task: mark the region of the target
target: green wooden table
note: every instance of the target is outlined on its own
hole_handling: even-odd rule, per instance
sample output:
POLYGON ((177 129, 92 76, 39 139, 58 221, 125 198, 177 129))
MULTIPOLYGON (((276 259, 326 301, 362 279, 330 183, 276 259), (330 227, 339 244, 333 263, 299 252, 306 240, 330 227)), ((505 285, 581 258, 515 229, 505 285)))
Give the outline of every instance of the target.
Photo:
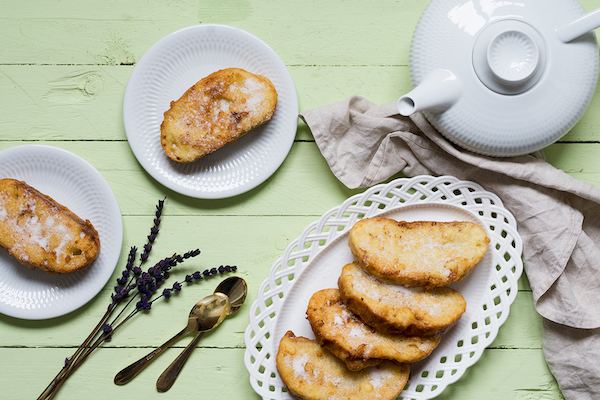
MULTIPOLYGON (((120 205, 124 227, 123 249, 115 275, 124 267, 129 246, 143 244, 153 217, 156 200, 167 197, 161 229, 151 260, 198 247, 203 253, 174 274, 226 264, 237 265, 250 288, 248 300, 240 312, 225 321, 218 330, 204 336, 172 390, 162 395, 155 390, 156 378, 189 341, 182 340, 125 387, 112 384, 115 373, 165 341, 184 326, 189 310, 196 300, 212 292, 216 283, 203 282, 187 289, 168 302, 157 303, 149 314, 136 316, 111 341, 94 352, 59 392, 58 399, 116 398, 211 399, 258 399, 249 383, 244 363, 244 337, 250 305, 272 264, 309 223, 360 190, 348 190, 331 173, 306 126, 299 121, 295 141, 285 162, 270 179, 250 192, 223 200, 201 200, 183 196, 160 185, 141 168, 128 145, 123 125, 122 108, 125 87, 138 59, 159 39, 180 28, 201 23, 218 23, 239 27, 261 38, 279 54, 294 78, 301 112, 359 94, 378 104, 394 101, 411 88, 408 63, 411 34, 428 0, 319 0, 285 1, 238 0, 233 1, 147 0, 115 1, 57 0, 13 2, 3 0, 0 9, 0 150, 28 143, 47 144, 71 151, 91 163, 107 179, 120 205)), ((438 398, 443 399, 558 399, 563 398, 545 363, 541 347, 541 319, 534 310, 528 281, 523 275, 510 317, 479 362, 438 398)), ((28 321, 0 315, 0 386, 3 399, 36 399, 102 315, 109 301, 113 280, 91 302, 65 316, 43 321, 28 321)), ((571 175, 600 187, 599 142, 598 138, 600 95, 596 95, 584 117, 564 138, 545 149, 549 162, 571 175)), ((585 0, 582 5, 589 11, 599 6, 599 1, 585 0)))

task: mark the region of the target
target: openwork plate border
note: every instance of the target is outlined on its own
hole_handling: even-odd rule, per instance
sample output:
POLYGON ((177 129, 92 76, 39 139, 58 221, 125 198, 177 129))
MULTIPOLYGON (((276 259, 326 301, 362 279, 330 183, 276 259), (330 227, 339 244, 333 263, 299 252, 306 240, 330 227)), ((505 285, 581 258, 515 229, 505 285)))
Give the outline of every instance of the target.
POLYGON ((430 399, 436 397, 450 384, 458 380, 481 356, 486 347, 492 343, 509 314, 509 310, 518 292, 518 280, 523 270, 522 257, 522 242, 517 230, 516 221, 510 212, 504 208, 500 199, 474 182, 463 181, 451 176, 418 176, 413 178, 403 178, 371 187, 363 193, 352 196, 340 205, 326 212, 322 217, 305 228, 301 235, 287 246, 282 257, 273 264, 268 275, 259 288, 257 299, 252 305, 250 311, 250 322, 245 332, 246 350, 244 360, 253 389, 266 400, 292 399, 279 377, 275 361, 272 339, 277 313, 286 295, 299 275, 315 256, 321 252, 331 241, 348 231, 357 220, 374 216, 388 210, 404 205, 435 203, 455 205, 473 213, 486 225, 493 255, 493 270, 490 274, 487 290, 478 313, 471 318, 469 332, 454 344, 451 352, 441 355, 432 369, 424 371, 412 377, 398 399, 430 399))

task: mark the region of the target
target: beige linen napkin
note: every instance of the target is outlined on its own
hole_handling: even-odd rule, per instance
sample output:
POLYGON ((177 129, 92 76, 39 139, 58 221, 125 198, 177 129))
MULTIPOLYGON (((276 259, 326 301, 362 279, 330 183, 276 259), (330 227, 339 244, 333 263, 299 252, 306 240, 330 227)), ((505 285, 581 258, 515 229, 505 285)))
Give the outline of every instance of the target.
POLYGON ((524 244, 524 267, 532 289, 535 308, 544 317, 543 332, 543 346, 546 360, 566 399, 600 399, 600 256, 600 191, 595 186, 577 180, 547 163, 542 152, 511 158, 495 158, 475 154, 453 145, 437 132, 419 112, 408 118, 399 115, 394 103, 378 106, 361 97, 355 97, 305 112, 300 115, 310 128, 318 146, 336 177, 349 188, 368 187, 385 180, 400 171, 407 176, 426 175, 452 175, 460 179, 473 181, 499 196, 508 210, 515 216, 524 244))

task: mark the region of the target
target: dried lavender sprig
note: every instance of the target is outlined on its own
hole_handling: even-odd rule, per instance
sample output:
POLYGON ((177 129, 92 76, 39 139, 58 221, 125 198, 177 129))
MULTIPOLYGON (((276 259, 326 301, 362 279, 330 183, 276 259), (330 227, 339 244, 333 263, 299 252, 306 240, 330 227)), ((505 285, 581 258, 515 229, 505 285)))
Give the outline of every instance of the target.
MULTIPOLYGON (((126 318, 113 328, 111 325, 106 324, 104 327, 104 336, 101 336, 91 347, 88 354, 97 347, 104 341, 109 341, 113 333, 128 320, 141 311, 150 310, 152 303, 162 297, 167 299, 171 297, 170 292, 165 291, 181 291, 183 287, 181 282, 175 282, 171 289, 165 289, 160 295, 150 301, 147 293, 141 295, 136 307, 126 318)), ((204 272, 197 271, 190 275, 187 275, 184 281, 189 283, 206 279, 208 277, 237 271, 237 267, 228 265, 203 271, 204 272)), ((199 250, 198 252, 194 252, 194 254, 199 254, 199 250)))
MULTIPOLYGON (((149 300, 169 276, 169 271, 178 264, 190 258, 198 256, 201 253, 199 249, 186 252, 183 256, 175 254, 173 256, 162 259, 147 271, 142 273, 136 278, 135 283, 131 284, 126 290, 128 296, 130 291, 136 289, 136 294, 130 298, 129 302, 125 305, 119 313, 108 326, 112 327, 139 294, 140 299, 136 304, 136 308, 149 309, 149 300)), ((130 319, 129 315, 125 320, 130 319)), ((136 313, 135 309, 132 313, 136 313)))
POLYGON ((164 199, 158 201, 156 208, 154 223, 153 227, 151 229, 150 235, 148 235, 148 242, 143 246, 144 250, 140 256, 140 266, 145 263, 149 256, 149 254, 152 249, 152 243, 154 242, 159 231, 159 227, 161 220, 162 212, 164 205, 164 199))
MULTIPOLYGON (((238 268, 235 266, 221 266, 217 268, 208 269, 202 272, 197 271, 190 275, 186 275, 184 282, 191 283, 195 281, 199 281, 210 277, 218 274, 222 274, 230 272, 235 272, 238 268)), ((182 282, 175 282, 173 286, 169 288, 164 289, 161 295, 151 301, 152 302, 162 297, 169 299, 174 291, 177 292, 181 291, 182 287, 182 282)))
MULTIPOLYGON (((90 334, 78 348, 73 357, 65 359, 65 365, 55 378, 41 394, 39 399, 47 398, 49 394, 52 398, 62 383, 57 384, 68 377, 69 371, 73 365, 72 361, 79 358, 82 352, 97 335, 101 329, 105 332, 110 326, 106 322, 120 301, 128 295, 128 291, 124 290, 126 284, 133 271, 135 277, 141 273, 141 268, 133 265, 137 248, 132 247, 128 256, 128 261, 125 269, 122 273, 122 277, 117 280, 117 285, 115 288, 115 293, 111 295, 112 301, 109 305, 105 314, 90 334), (50 387, 54 385, 56 386, 51 391, 50 387)), ((164 199, 158 201, 157 210, 155 214, 154 224, 148 237, 148 241, 149 245, 144 246, 144 252, 141 257, 140 265, 147 260, 149 253, 151 249, 151 245, 155 240, 158 233, 158 227, 164 204, 164 199)))
MULTIPOLYGON (((138 249, 133 247, 130 251, 126 267, 118 281, 115 291, 111 297, 112 301, 98 325, 90 334, 72 357, 66 359, 63 367, 37 400, 53 398, 70 374, 82 364, 90 353, 105 341, 109 340, 117 328, 121 326, 134 315, 144 309, 149 309, 146 305, 163 296, 162 294, 152 300, 148 300, 165 282, 169 276, 169 270, 186 259, 197 256, 201 251, 194 250, 184 254, 183 256, 177 255, 164 259, 152 268, 147 271, 143 278, 144 286, 141 295, 138 290, 124 306, 118 316, 113 320, 113 324, 138 294, 148 301, 142 301, 143 308, 137 308, 114 328, 107 322, 121 301, 129 296, 131 291, 139 287, 136 283, 143 273, 140 266, 148 259, 148 255, 156 238, 164 201, 158 203, 153 226, 148 237, 148 242, 144 247, 139 266, 134 266, 135 257, 138 249), (95 336, 99 337, 90 345, 95 336)), ((198 271, 191 275, 193 279, 197 280, 220 273, 235 271, 236 267, 223 266, 209 270, 205 270, 202 274, 198 271)), ((177 282, 172 286, 181 290, 181 284, 177 282)))
MULTIPOLYGON (((90 346, 86 350, 81 356, 72 362, 70 359, 65 360, 65 365, 64 369, 70 369, 69 374, 80 366, 89 354, 105 341, 110 341, 112 336, 117 329, 136 314, 141 311, 150 309, 152 302, 163 296, 163 293, 151 301, 148 301, 147 294, 142 294, 140 302, 136 303, 136 308, 122 321, 114 328, 110 325, 105 323, 102 327, 102 333, 98 339, 90 346)), ((188 258, 196 256, 201 253, 198 249, 187 253, 182 257, 177 255, 167 258, 156 264, 155 269, 157 265, 167 270, 162 276, 156 279, 158 280, 164 277, 163 282, 157 284, 159 287, 168 277, 168 269, 170 269, 179 263, 188 258)), ((202 274, 198 271, 191 275, 197 280, 203 280, 203 277, 212 276, 218 273, 222 274, 226 272, 236 271, 237 267, 221 266, 218 268, 213 268, 210 270, 205 270, 202 274)), ((56 383, 57 390, 62 384, 67 376, 56 383)), ((176 281, 173 287, 181 290, 181 284, 176 281)), ((148 279, 148 275, 144 275, 142 279, 148 279)), ((125 307, 125 308, 130 304, 131 300, 125 307)), ((49 397, 52 398, 55 392, 49 397)))

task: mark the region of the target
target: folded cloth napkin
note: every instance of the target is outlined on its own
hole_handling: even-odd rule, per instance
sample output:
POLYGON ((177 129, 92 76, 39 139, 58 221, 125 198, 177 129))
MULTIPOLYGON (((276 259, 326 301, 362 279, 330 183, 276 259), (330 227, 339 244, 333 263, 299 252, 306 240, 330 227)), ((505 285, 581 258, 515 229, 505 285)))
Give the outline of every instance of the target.
POLYGON ((349 188, 363 188, 384 181, 400 171, 406 176, 427 175, 452 175, 460 179, 473 181, 499 196, 508 210, 515 216, 523 243, 524 268, 532 289, 535 308, 543 318, 543 347, 546 360, 566 399, 600 399, 600 254, 600 190, 594 186, 577 180, 546 162, 543 152, 510 158, 497 158, 480 155, 461 149, 448 141, 419 113, 404 118, 397 113, 395 102, 379 106, 361 97, 353 96, 346 100, 304 112, 300 116, 309 127, 319 148, 335 176, 349 188))

